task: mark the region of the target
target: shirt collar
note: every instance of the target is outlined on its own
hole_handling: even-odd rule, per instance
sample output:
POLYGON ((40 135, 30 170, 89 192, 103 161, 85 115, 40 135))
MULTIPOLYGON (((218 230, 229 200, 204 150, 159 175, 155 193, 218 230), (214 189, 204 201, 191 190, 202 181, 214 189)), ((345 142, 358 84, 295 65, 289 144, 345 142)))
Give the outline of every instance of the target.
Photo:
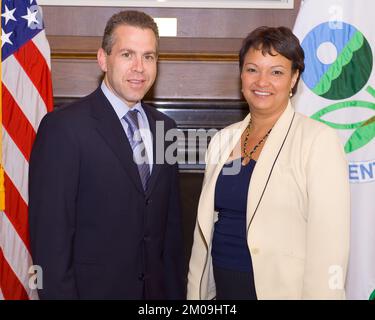
POLYGON ((106 97, 109 101, 117 115, 120 120, 125 116, 127 112, 131 109, 135 110, 135 109, 139 111, 142 117, 144 117, 144 112, 140 101, 139 101, 131 108, 112 92, 107 86, 104 81, 102 81, 101 88, 101 89, 106 97))

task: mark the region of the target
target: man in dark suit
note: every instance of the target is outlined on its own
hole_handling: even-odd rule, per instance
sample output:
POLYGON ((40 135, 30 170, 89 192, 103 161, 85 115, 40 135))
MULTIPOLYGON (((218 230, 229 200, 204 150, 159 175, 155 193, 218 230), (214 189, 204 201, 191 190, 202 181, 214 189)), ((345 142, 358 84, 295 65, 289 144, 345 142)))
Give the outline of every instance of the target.
POLYGON ((168 147, 168 143, 159 143, 155 127, 164 128, 162 134, 175 127, 174 121, 141 101, 154 82, 157 73, 158 31, 153 19, 144 13, 135 11, 123 11, 111 17, 106 26, 102 46, 98 52, 98 62, 105 75, 104 81, 98 89, 91 94, 68 106, 46 115, 40 125, 31 156, 29 176, 29 222, 33 262, 43 268, 43 289, 39 290, 39 298, 52 299, 185 299, 185 281, 183 273, 183 249, 180 204, 178 189, 177 165, 156 162, 157 145, 162 146, 162 153, 168 147))

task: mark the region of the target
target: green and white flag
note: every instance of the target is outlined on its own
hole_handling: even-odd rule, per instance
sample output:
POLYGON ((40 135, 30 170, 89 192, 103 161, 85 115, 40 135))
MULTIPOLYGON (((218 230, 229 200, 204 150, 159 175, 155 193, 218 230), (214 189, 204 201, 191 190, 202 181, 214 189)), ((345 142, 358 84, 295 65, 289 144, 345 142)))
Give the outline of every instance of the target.
POLYGON ((306 0, 302 2, 294 29, 294 32, 300 40, 306 56, 305 60, 306 68, 300 83, 297 96, 293 100, 297 110, 336 129, 341 139, 348 158, 351 189, 351 247, 348 274, 346 285, 346 294, 348 299, 375 299, 375 138, 375 69, 374 64, 375 42, 375 0, 306 0))

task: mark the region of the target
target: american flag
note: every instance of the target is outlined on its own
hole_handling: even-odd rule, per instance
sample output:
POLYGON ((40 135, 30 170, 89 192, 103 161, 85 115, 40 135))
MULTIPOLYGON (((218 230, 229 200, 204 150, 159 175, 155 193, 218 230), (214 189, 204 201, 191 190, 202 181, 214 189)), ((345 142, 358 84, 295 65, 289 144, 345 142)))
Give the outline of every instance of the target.
POLYGON ((28 231, 28 173, 30 153, 39 123, 45 114, 53 109, 53 98, 50 67, 50 50, 45 33, 42 18, 42 12, 35 0, 1 0, 1 86, 2 94, 0 118, 2 124, 0 145, 1 159, 0 182, 0 299, 38 299, 37 292, 32 285, 30 267, 32 263, 28 231))

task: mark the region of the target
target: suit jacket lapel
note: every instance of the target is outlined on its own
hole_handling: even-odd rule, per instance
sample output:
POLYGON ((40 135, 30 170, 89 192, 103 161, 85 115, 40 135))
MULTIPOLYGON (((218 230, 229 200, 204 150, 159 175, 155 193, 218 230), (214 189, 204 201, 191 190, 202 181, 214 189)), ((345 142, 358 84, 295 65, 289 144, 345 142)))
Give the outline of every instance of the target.
POLYGON ((93 117, 97 119, 97 129, 99 133, 117 157, 125 171, 131 179, 138 190, 143 193, 143 187, 139 175, 137 166, 133 159, 133 152, 122 126, 116 114, 111 105, 102 92, 99 87, 96 92, 97 96, 93 103, 92 112, 93 117))
POLYGON ((267 139, 256 164, 252 175, 248 194, 247 209, 247 230, 248 228, 262 195, 264 189, 266 188, 267 180, 274 164, 276 158, 282 145, 294 115, 294 111, 290 103, 289 104, 281 116, 275 124, 270 134, 267 139))

